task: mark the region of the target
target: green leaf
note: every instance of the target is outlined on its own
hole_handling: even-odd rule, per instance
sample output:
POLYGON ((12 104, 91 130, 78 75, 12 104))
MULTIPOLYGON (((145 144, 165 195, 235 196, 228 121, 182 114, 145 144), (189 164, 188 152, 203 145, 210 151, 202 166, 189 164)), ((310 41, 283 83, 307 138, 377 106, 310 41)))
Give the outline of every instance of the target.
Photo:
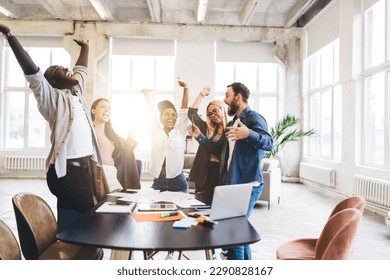
POLYGON ((274 157, 278 157, 279 152, 283 149, 284 145, 289 142, 298 142, 301 138, 306 137, 312 137, 316 135, 316 131, 313 129, 306 131, 298 131, 296 127, 300 123, 300 119, 292 115, 286 114, 280 121, 275 124, 275 127, 270 128, 270 133, 273 138, 274 143, 272 151, 265 153, 264 157, 269 158, 274 157))

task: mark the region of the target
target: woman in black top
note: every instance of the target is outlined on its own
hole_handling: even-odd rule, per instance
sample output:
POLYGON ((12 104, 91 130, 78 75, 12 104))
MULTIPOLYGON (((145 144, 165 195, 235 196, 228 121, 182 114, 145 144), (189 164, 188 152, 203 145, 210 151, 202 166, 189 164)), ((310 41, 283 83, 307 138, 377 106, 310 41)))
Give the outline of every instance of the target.
MULTIPOLYGON (((194 181, 196 190, 195 197, 199 200, 209 205, 211 204, 215 186, 218 185, 220 174, 220 154, 211 154, 199 145, 189 176, 190 180, 194 181)), ((198 113, 198 108, 203 98, 211 93, 209 87, 205 87, 200 93, 188 111, 188 117, 200 130, 204 134, 213 142, 226 141, 224 131, 228 120, 225 105, 221 100, 214 100, 209 103, 206 110, 206 121, 201 118, 198 113)))

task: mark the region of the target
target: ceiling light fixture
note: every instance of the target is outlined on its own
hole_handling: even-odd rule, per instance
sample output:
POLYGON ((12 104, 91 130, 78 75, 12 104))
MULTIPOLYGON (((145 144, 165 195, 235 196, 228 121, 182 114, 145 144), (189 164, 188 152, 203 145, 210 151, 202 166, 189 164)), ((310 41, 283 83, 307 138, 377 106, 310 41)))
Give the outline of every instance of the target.
POLYGON ((8 17, 15 18, 17 17, 11 12, 7 9, 1 6, 0 7, 0 13, 1 13, 8 17))
POLYGON ((110 10, 101 2, 105 0, 90 0, 90 2, 96 11, 102 19, 112 19, 112 16, 110 10))
POLYGON ((208 0, 199 0, 198 5, 197 20, 199 23, 204 21, 205 17, 206 17, 208 4, 208 0))

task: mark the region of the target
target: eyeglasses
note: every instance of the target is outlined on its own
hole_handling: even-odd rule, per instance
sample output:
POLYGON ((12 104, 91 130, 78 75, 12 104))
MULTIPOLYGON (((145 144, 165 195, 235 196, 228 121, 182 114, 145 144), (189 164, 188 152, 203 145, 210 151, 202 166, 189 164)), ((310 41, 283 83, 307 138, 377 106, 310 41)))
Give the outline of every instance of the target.
POLYGON ((216 108, 211 111, 207 113, 207 117, 209 117, 209 118, 213 115, 217 115, 218 113, 218 108, 216 108))

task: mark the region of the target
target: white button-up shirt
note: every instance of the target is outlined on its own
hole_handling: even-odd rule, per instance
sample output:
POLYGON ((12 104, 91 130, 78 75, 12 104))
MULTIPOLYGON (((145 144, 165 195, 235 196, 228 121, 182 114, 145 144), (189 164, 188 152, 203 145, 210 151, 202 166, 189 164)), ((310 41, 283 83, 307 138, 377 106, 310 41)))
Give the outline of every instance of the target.
POLYGON ((83 107, 92 135, 92 143, 82 143, 85 145, 92 145, 93 154, 91 156, 93 160, 97 161, 98 165, 101 166, 101 161, 91 119, 82 98, 86 82, 87 72, 87 68, 83 66, 75 66, 73 69, 74 77, 79 81, 78 85, 74 86, 71 90, 67 89, 60 90, 52 87, 40 71, 32 75, 25 75, 30 87, 33 92, 38 104, 38 110, 49 124, 51 131, 50 141, 52 145, 46 163, 47 170, 50 164, 55 164, 56 173, 59 178, 66 175, 66 163, 68 155, 67 147, 66 143, 72 126, 75 114, 75 105, 72 93, 79 97, 83 107))
POLYGON ((151 129, 152 141, 151 156, 150 173, 154 178, 158 178, 165 158, 166 158, 166 178, 170 179, 179 175, 182 171, 184 163, 184 158, 185 140, 187 132, 187 128, 188 118, 187 113, 188 109, 180 109, 177 121, 175 127, 167 134, 157 120, 157 118, 153 118, 151 121, 151 129))

